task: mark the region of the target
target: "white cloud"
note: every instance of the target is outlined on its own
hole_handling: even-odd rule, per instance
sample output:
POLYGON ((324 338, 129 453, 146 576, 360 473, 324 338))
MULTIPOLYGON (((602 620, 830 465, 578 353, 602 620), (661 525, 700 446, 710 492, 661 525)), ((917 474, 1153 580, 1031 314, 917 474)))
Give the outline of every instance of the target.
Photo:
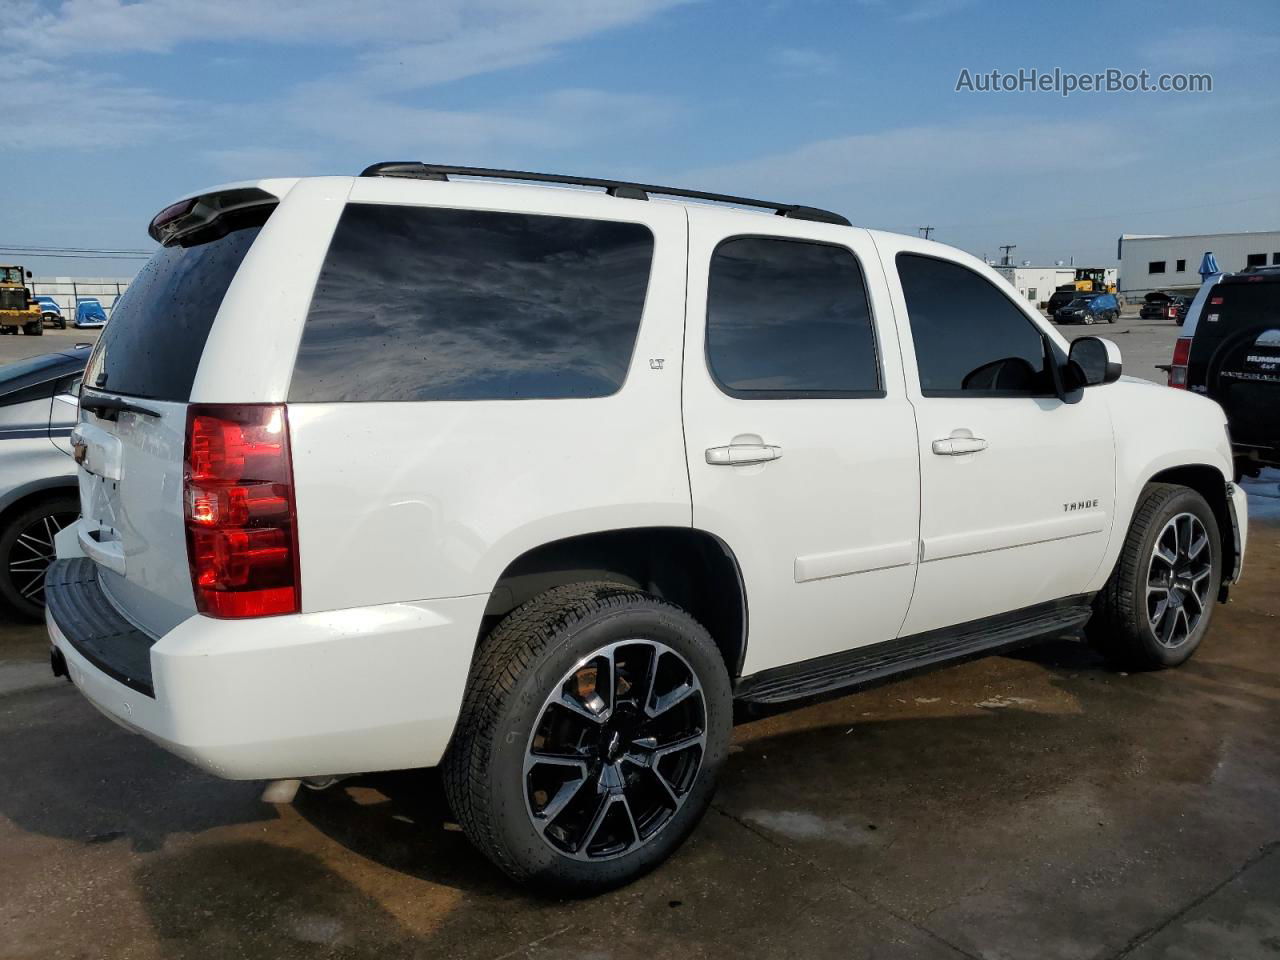
POLYGON ((974 4, 977 0, 897 0, 893 2, 886 0, 857 0, 858 4, 865 9, 890 14, 894 20, 904 23, 923 23, 956 13, 974 4))
POLYGON ((66 0, 51 11, 24 4, 20 16, 6 15, 0 23, 0 46, 28 51, 35 56, 50 57, 78 53, 170 52, 184 44, 216 40, 221 43, 247 41, 283 44, 321 44, 352 48, 373 48, 362 55, 366 74, 402 88, 416 88, 546 59, 563 45, 606 30, 642 21, 685 0, 434 0, 429 4, 407 0, 365 0, 354 12, 350 0, 281 0, 268 4, 255 0, 66 0))
POLYGON ((1139 49, 1140 55, 1161 70, 1170 71, 1194 67, 1203 68, 1237 63, 1239 61, 1280 55, 1280 36, 1242 28, 1203 24, 1195 26, 1175 29, 1142 44, 1139 49))
POLYGON ((993 178, 1112 168, 1133 162, 1137 155, 1118 147, 1113 128, 1104 123, 1027 121, 1006 121, 907 127, 816 141, 779 153, 687 174, 684 179, 728 192, 777 192, 776 184, 799 180, 808 188, 829 191, 858 186, 953 182, 980 176, 993 178), (1072 149, 1061 149, 1067 141, 1072 149))
POLYGON ((178 102, 149 89, 85 69, 69 73, 60 66, 92 51, 94 63, 111 64, 111 57, 140 52, 166 54, 208 40, 344 47, 354 52, 316 59, 320 79, 303 82, 285 95, 238 105, 209 100, 188 106, 200 116, 204 138, 233 144, 203 154, 219 170, 240 170, 256 159, 274 169, 300 157, 296 144, 280 144, 282 129, 312 134, 312 142, 377 143, 380 150, 457 151, 508 145, 547 149, 626 129, 644 129, 665 122, 674 109, 658 98, 568 89, 498 109, 458 110, 400 102, 399 94, 551 58, 566 44, 644 20, 685 0, 438 0, 427 6, 412 0, 367 0, 353 17, 350 0, 282 0, 269 5, 253 0, 67 0, 49 10, 19 0, 0 21, 0 75, 7 97, 37 115, 57 115, 40 143, 62 147, 145 143, 184 129, 178 102))
POLYGON ((771 61, 786 74, 798 76, 807 75, 830 75, 836 71, 839 61, 833 56, 811 48, 783 48, 773 52, 770 56, 771 61))
POLYGON ((37 61, 31 61, 22 69, 0 69, 0 81, 7 102, 19 106, 24 116, 40 118, 38 136, 9 138, 5 148, 34 150, 54 148, 87 151, 148 142, 160 136, 177 137, 186 132, 182 101, 122 81, 110 75, 64 70, 56 71, 37 61))
POLYGON ((678 107, 660 98, 587 89, 563 89, 483 111, 451 110, 405 104, 344 84, 325 82, 302 86, 282 104, 270 110, 287 125, 325 140, 361 145, 376 144, 379 151, 424 158, 440 157, 448 162, 448 152, 486 151, 510 147, 540 150, 562 149, 591 140, 663 127, 679 114, 678 107))
POLYGON ((972 5, 976 0, 917 0, 917 2, 904 4, 897 18, 902 22, 909 23, 919 23, 937 19, 956 13, 972 5))

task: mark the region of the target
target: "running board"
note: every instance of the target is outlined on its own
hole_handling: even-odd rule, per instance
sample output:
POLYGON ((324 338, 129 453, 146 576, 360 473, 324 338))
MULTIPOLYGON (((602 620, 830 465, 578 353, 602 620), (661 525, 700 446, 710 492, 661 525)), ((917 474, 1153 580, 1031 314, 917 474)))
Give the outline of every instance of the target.
POLYGON ((1090 617, 1092 595, 1079 595, 984 619, 866 646, 767 670, 740 679, 735 686, 735 699, 748 704, 773 705, 873 685, 893 678, 1011 649, 1034 639, 1078 627, 1090 617))

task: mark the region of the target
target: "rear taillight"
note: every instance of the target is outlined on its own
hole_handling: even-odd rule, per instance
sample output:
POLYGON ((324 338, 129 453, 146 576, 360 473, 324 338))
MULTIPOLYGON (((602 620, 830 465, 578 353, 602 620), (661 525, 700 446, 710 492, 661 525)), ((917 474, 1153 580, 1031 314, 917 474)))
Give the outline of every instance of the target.
POLYGON ((1166 309, 1166 315, 1167 319, 1177 319, 1177 307, 1171 306, 1166 309))
POLYGON ((197 610, 214 618, 240 618, 295 613, 301 609, 295 505, 287 414, 285 405, 256 405, 192 405, 188 410, 184 480, 184 511, 189 562, 197 610))
POLYGON ((1178 338, 1175 344, 1172 362, 1169 372, 1168 385, 1175 388, 1185 389, 1187 385, 1188 362, 1192 338, 1178 338))

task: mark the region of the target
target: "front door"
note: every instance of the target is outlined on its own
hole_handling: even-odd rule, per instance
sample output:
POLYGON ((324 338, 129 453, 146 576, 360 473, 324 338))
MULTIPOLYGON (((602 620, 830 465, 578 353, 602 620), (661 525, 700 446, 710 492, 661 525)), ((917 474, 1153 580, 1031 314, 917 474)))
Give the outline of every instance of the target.
POLYGON ((684 368, 684 415, 694 526, 716 535, 735 553, 744 581, 749 629, 744 674, 894 638, 907 611, 915 570, 918 527, 918 459, 914 419, 906 394, 890 304, 874 247, 867 232, 762 216, 763 231, 746 236, 734 231, 742 221, 691 209, 688 300, 684 368))
POLYGON ((1070 404, 1057 396, 1051 368, 1063 345, 1004 289, 960 253, 953 260, 906 238, 898 249, 883 249, 907 360, 908 390, 917 415, 921 469, 921 558, 914 595, 903 632, 910 635, 1081 594, 1101 563, 1114 515, 1115 460, 1112 429, 1105 396, 1098 390, 1077 391, 1070 404))

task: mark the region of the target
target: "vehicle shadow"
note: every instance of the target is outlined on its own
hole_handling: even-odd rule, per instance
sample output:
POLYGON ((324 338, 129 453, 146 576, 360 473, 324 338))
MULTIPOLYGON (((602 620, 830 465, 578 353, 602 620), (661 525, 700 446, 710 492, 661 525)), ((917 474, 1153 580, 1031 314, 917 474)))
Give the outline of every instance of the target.
POLYGON ((363 774, 322 791, 300 790, 294 805, 295 811, 327 837, 368 859, 416 878, 477 893, 507 897, 520 895, 520 890, 508 881, 468 842, 451 813, 438 769, 363 774))
POLYGON ((169 754, 142 737, 127 732, 99 714, 69 683, 8 694, 3 701, 4 722, 0 726, 0 815, 23 831, 93 845, 124 838, 135 852, 157 851, 171 834, 198 834, 217 827, 276 820, 277 809, 260 801, 261 782, 223 782, 169 754))

